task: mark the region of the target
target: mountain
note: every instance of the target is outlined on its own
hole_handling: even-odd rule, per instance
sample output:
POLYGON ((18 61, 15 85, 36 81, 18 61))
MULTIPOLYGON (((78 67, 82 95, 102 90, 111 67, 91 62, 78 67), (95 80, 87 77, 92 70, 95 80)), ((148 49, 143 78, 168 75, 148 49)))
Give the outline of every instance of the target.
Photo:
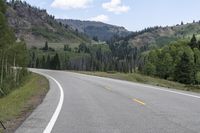
POLYGON ((195 22, 191 23, 183 24, 179 25, 162 27, 155 26, 157 27, 147 28, 141 31, 132 33, 132 34, 120 40, 128 40, 129 44, 136 47, 150 47, 148 48, 160 47, 164 46, 170 43, 170 42, 182 39, 191 39, 192 35, 194 34, 198 37, 200 37, 200 22, 195 22))
POLYGON ((87 21, 74 20, 68 19, 57 19, 57 21, 63 23, 61 24, 67 25, 71 27, 75 30, 77 30, 82 33, 84 33, 91 38, 97 37, 99 40, 104 41, 110 40, 114 35, 121 36, 119 37, 124 37, 130 34, 132 32, 130 32, 123 27, 116 26, 108 24, 102 23, 103 22, 87 21))
POLYGON ((107 24, 101 22, 87 21, 74 20, 66 19, 55 19, 54 16, 48 14, 46 10, 38 9, 40 8, 33 7, 25 2, 18 1, 15 1, 7 3, 8 7, 6 15, 10 27, 14 30, 16 37, 20 39, 24 39, 29 47, 34 46, 44 46, 44 42, 47 41, 54 46, 63 47, 63 44, 68 44, 74 47, 79 45, 81 43, 90 43, 93 38, 97 38, 102 41, 109 41, 114 37, 118 37, 122 40, 128 40, 129 44, 136 47, 149 47, 147 48, 161 47, 173 41, 186 38, 186 39, 191 38, 192 34, 196 34, 197 38, 200 36, 200 23, 198 22, 176 25, 177 26, 157 27, 147 28, 141 31, 137 32, 130 32, 123 27, 115 26, 107 24))
POLYGON ((15 32, 17 38, 19 38, 24 39, 28 46, 39 46, 44 45, 44 42, 47 41, 51 43, 56 43, 75 44, 79 44, 83 42, 88 42, 90 41, 86 36, 75 31, 71 28, 70 27, 66 27, 60 23, 57 22, 54 18, 54 16, 50 15, 44 10, 34 7, 33 7, 25 2, 17 1, 12 1, 14 2, 7 3, 8 7, 6 15, 9 24, 15 32))

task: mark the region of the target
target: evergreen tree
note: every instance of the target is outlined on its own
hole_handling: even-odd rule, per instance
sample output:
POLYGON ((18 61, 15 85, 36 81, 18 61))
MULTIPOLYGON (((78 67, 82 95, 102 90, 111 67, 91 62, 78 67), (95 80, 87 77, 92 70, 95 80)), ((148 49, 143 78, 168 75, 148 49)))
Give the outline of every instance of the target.
POLYGON ((85 43, 81 43, 79 46, 78 51, 79 53, 83 52, 84 53, 88 53, 89 51, 87 45, 85 43))
POLYGON ((46 40, 44 50, 47 51, 49 49, 48 42, 46 40))
POLYGON ((200 41, 198 41, 197 43, 197 47, 200 51, 200 41))
POLYGON ((40 66, 39 58, 37 58, 36 61, 36 68, 39 68, 40 66))
POLYGON ((93 39, 94 41, 98 42, 99 40, 97 36, 94 36, 93 39))
POLYGON ((64 51, 67 51, 67 45, 64 45, 64 51))
POLYGON ((191 48, 198 48, 197 44, 197 40, 195 35, 193 34, 190 44, 189 44, 191 48))
POLYGON ((56 66, 55 69, 58 70, 60 69, 60 60, 58 55, 57 52, 54 58, 56 66))
POLYGON ((45 56, 43 55, 41 62, 41 67, 44 68, 45 68, 46 64, 45 56))
POLYGON ((181 83, 187 84, 191 84, 194 83, 194 73, 195 75, 194 69, 194 65, 190 59, 190 57, 184 52, 182 56, 181 55, 181 59, 180 61, 177 65, 175 69, 175 80, 181 83))
POLYGON ((181 25, 185 25, 184 24, 182 20, 181 25))
POLYGON ((58 54, 56 52, 56 54, 52 59, 50 63, 50 68, 56 70, 60 70, 60 60, 58 54))
POLYGON ((71 47, 70 49, 69 45, 64 45, 64 51, 71 51, 71 47))
POLYGON ((195 69, 196 71, 200 71, 200 50, 196 48, 194 48, 193 52, 194 50, 194 57, 195 69))
POLYGON ((46 63, 46 67, 44 68, 50 69, 51 68, 50 65, 51 60, 49 54, 47 57, 46 63))
POLYGON ((196 79, 197 84, 200 84, 200 72, 197 72, 195 76, 195 81, 196 79))

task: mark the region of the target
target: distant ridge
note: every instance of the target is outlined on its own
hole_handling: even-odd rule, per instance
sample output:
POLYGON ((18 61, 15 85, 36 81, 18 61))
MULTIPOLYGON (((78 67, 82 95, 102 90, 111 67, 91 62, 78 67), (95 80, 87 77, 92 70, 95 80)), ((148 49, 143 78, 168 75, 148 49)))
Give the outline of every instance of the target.
POLYGON ((91 38, 96 37, 100 40, 102 41, 106 41, 109 40, 115 35, 122 37, 124 37, 130 34, 132 32, 130 32, 123 27, 117 26, 112 25, 100 22, 92 21, 83 21, 79 20, 65 19, 57 19, 58 22, 60 22, 65 25, 69 25, 71 27, 75 30, 79 30, 77 31, 84 33, 91 38))
POLYGON ((170 42, 182 39, 190 40, 194 33, 198 39, 199 37, 200 39, 200 22, 195 22, 195 21, 192 23, 183 24, 178 24, 174 26, 168 26, 164 27, 158 26, 147 28, 143 30, 138 32, 134 32, 128 36, 127 36, 123 38, 119 38, 117 41, 119 42, 123 40, 126 40, 132 46, 137 47, 139 48, 144 47, 144 49, 150 49, 158 47, 160 48, 166 45, 170 44, 170 42))

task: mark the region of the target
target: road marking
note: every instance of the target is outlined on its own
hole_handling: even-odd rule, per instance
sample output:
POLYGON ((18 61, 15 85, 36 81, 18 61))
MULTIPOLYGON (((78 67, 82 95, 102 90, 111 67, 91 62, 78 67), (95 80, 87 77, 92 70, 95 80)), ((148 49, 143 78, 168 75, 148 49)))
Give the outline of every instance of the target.
POLYGON ((142 105, 146 105, 147 104, 137 99, 133 99, 133 101, 138 103, 142 105))
POLYGON ((111 88, 106 86, 105 89, 109 91, 113 90, 111 88))
POLYGON ((145 87, 157 90, 168 92, 180 95, 182 95, 195 98, 200 99, 200 96, 189 94, 181 92, 171 90, 158 88, 157 87, 153 87, 144 85, 144 87, 145 87))
POLYGON ((182 92, 178 92, 178 90, 176 91, 170 90, 166 88, 159 88, 155 86, 156 87, 149 85, 147 85, 140 83, 133 82, 120 80, 119 79, 115 79, 103 77, 94 76, 82 74, 78 74, 81 75, 93 77, 104 80, 111 81, 119 83, 123 83, 123 84, 127 83, 131 85, 136 85, 142 87, 150 88, 156 90, 163 91, 176 94, 186 96, 195 98, 200 99, 200 96, 195 95, 191 94, 189 94, 182 92))
POLYGON ((44 133, 51 133, 52 130, 59 115, 60 111, 61 111, 64 99, 64 92, 62 87, 58 81, 52 77, 46 74, 39 72, 35 72, 37 73, 45 76, 53 80, 58 86, 60 90, 60 97, 59 102, 55 111, 52 117, 51 118, 50 122, 48 124, 43 132, 44 133))

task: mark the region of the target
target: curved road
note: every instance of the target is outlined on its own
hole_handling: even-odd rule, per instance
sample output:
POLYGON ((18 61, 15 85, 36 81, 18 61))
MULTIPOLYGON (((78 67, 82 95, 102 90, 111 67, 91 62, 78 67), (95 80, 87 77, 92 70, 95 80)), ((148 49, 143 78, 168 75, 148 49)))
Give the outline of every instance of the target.
POLYGON ((22 125, 16 132, 19 133, 33 133, 37 132, 38 133, 42 132, 47 133, 51 132, 54 133, 200 133, 200 96, 199 94, 173 90, 156 87, 124 81, 85 75, 68 72, 43 70, 31 69, 32 71, 43 74, 49 78, 50 82, 51 88, 44 101, 22 125), (63 98, 62 95, 62 89, 63 91, 63 98))

